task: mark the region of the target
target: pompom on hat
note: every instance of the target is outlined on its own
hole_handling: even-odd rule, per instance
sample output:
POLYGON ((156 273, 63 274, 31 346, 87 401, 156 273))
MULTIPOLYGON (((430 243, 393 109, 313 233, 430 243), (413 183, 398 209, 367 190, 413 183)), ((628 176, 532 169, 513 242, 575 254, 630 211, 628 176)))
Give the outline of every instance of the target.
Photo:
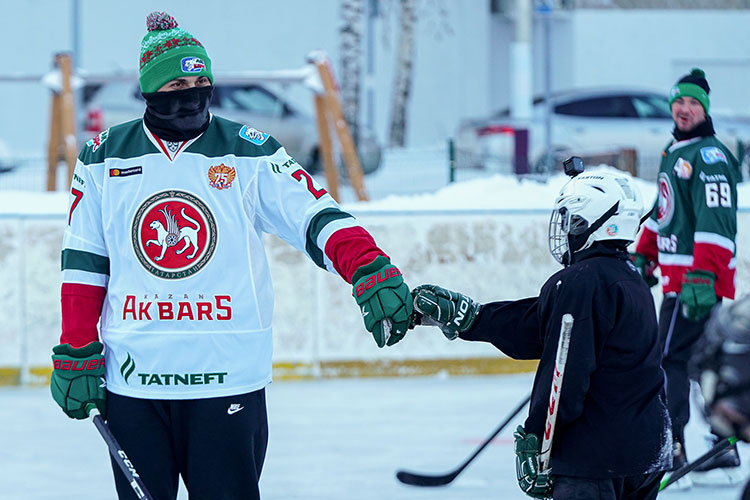
POLYGON ((709 98, 710 88, 706 79, 704 71, 698 68, 693 68, 690 73, 682 77, 671 89, 669 95, 669 103, 670 107, 677 98, 684 97, 690 97, 694 98, 700 102, 704 109, 707 115, 709 111, 710 102, 709 98))
POLYGON ((153 12, 147 16, 146 24, 148 31, 142 40, 140 53, 139 76, 140 89, 144 93, 150 93, 155 92, 164 84, 174 79, 189 76, 207 76, 213 85, 213 76, 211 70, 211 62, 204 47, 193 35, 178 26, 177 20, 165 12, 153 12))

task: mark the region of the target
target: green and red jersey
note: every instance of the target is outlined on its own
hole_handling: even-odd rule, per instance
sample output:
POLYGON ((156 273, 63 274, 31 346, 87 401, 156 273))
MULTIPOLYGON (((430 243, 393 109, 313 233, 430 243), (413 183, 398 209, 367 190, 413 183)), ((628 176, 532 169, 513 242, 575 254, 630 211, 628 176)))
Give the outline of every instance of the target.
POLYGON ((636 251, 660 265, 664 293, 681 291, 683 275, 686 271, 700 269, 716 274, 715 287, 717 296, 734 298, 736 269, 737 191, 736 186, 740 176, 738 161, 732 154, 714 135, 673 142, 663 151, 658 178, 658 194, 652 214, 645 224, 636 251))

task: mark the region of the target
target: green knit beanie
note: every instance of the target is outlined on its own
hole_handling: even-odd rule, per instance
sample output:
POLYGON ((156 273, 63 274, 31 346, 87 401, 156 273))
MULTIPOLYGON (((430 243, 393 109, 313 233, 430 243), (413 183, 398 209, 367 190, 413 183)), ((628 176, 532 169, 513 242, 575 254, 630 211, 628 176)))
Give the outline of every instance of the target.
POLYGON ((693 68, 689 74, 682 77, 671 89, 669 95, 669 103, 670 107, 675 100, 680 97, 690 97, 694 98, 700 102, 704 109, 708 115, 710 102, 709 97, 710 88, 706 79, 704 71, 698 68, 693 68))
POLYGON ((147 18, 146 22, 148 31, 141 41, 139 76, 140 89, 144 93, 150 93, 155 92, 164 84, 174 79, 187 76, 207 76, 213 85, 213 76, 211 70, 211 62, 204 47, 193 35, 179 27, 175 19, 165 12, 152 12, 147 18))

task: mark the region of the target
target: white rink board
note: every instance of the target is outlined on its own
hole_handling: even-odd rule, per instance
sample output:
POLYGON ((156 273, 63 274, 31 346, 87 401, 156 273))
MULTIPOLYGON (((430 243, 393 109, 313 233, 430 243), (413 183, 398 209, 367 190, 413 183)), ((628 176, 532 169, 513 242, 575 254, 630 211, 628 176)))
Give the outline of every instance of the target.
MULTIPOLYGON (((473 210, 390 212, 353 212, 400 269, 411 287, 424 283, 434 283, 461 291, 480 301, 509 300, 536 295, 546 278, 560 268, 547 250, 548 211, 533 210, 473 210)), ((266 246, 276 293, 274 320, 274 362, 299 362, 388 359, 429 359, 497 356, 498 352, 490 344, 447 342, 436 329, 419 327, 402 342, 388 349, 378 349, 364 327, 349 285, 338 277, 317 268, 307 257, 276 237, 268 237, 266 246)), ((48 366, 51 347, 58 342, 60 327, 60 246, 66 220, 63 214, 0 214, 0 318, 0 341, 4 347, 0 354, 0 367, 20 367, 26 354, 30 366, 48 366)), ((738 294, 747 292, 750 266, 750 211, 741 209, 738 215, 738 294)), ((225 276, 230 279, 233 269, 228 262, 225 276)))

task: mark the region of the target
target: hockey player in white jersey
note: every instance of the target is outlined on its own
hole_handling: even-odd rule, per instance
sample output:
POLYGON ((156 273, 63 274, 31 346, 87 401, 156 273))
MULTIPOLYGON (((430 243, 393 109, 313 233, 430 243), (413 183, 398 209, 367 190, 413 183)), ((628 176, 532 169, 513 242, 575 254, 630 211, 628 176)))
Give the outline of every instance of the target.
MULTIPOLYGON (((158 499, 175 499, 180 475, 193 499, 259 499, 258 482, 264 460, 268 435, 264 387, 271 381, 273 290, 261 234, 274 233, 308 256, 319 266, 351 283, 366 325, 379 347, 396 344, 405 334, 412 311, 409 289, 398 270, 365 230, 268 134, 209 113, 213 79, 210 60, 202 44, 166 13, 155 12, 147 17, 148 31, 141 42, 139 83, 147 105, 144 117, 113 127, 87 143, 78 159, 71 187, 69 212, 62 253, 62 332, 59 345, 53 347, 52 395, 70 418, 84 419, 93 403, 106 418, 113 433, 128 454, 151 493, 158 499)), ((122 474, 113 467, 119 499, 136 498, 122 474)))

